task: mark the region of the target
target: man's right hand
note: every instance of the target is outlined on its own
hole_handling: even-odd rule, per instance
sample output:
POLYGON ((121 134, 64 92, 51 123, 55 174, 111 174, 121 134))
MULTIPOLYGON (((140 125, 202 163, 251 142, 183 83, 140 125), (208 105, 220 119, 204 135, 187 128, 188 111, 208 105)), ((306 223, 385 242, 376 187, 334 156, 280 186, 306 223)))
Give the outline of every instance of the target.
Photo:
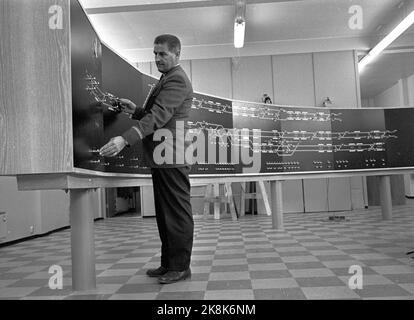
POLYGON ((130 100, 128 99, 121 98, 120 100, 122 104, 123 108, 123 112, 131 114, 134 114, 135 111, 137 106, 130 100))

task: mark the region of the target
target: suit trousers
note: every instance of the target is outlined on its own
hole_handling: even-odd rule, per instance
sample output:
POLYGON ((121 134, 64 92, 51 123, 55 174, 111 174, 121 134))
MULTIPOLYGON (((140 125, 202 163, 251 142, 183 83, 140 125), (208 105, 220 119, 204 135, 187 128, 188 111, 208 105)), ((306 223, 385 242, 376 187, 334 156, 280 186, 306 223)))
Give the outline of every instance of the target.
POLYGON ((155 204, 156 218, 161 244, 161 265, 171 271, 183 271, 189 268, 193 244, 194 224, 190 199, 190 185, 189 178, 190 166, 185 167, 167 168, 151 168, 155 204))

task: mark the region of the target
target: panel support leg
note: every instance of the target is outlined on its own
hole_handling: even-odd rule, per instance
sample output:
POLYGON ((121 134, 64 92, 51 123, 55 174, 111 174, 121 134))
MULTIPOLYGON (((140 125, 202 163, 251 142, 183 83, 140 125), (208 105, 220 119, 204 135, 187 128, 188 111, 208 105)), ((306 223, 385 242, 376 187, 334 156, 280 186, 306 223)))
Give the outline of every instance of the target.
POLYGON ((282 181, 270 181, 271 194, 272 216, 272 225, 273 229, 282 230, 283 230, 283 213, 282 192, 282 181))
POLYGON ((391 191, 390 180, 390 176, 380 176, 380 199, 382 211, 382 219, 385 220, 391 220, 392 218, 392 202, 391 191))
POLYGON ((72 277, 72 289, 75 291, 91 290, 96 289, 95 254, 94 247, 94 222, 92 196, 92 189, 70 189, 70 214, 71 236, 72 277))
POLYGON ((241 217, 245 215, 245 204, 246 198, 245 200, 246 188, 246 182, 242 182, 241 185, 241 189, 240 206, 240 211, 239 216, 241 217))
POLYGON ((220 219, 220 212, 221 204, 219 200, 220 191, 220 187, 219 183, 214 183, 213 186, 214 197, 216 201, 214 203, 214 219, 216 220, 220 219))

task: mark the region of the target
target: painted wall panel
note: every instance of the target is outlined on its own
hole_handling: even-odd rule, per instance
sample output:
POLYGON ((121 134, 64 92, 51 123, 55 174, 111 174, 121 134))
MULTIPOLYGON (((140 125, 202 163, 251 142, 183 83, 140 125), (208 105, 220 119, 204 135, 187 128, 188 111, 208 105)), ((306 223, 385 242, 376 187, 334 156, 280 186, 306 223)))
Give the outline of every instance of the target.
POLYGON ((375 107, 381 108, 392 107, 397 107, 401 105, 399 83, 396 83, 395 85, 387 89, 381 93, 374 97, 375 107))
POLYGON ((231 60, 226 58, 221 59, 201 60, 193 60, 191 63, 191 70, 193 89, 199 92, 227 98, 231 98, 232 94, 231 71, 231 60))
MULTIPOLYGON (((45 233, 69 225, 69 216, 70 198, 69 193, 66 193, 62 190, 49 190, 47 191, 41 191, 40 195, 41 197, 41 228, 40 233, 45 233)), ((94 211, 99 211, 99 205, 94 206, 94 211)), ((95 200, 96 191, 90 191, 94 196, 94 200, 95 200)), ((96 201, 94 202, 97 204, 100 202, 96 201)))
POLYGON ((414 75, 412 75, 407 79, 408 97, 408 102, 410 107, 414 107, 414 75))
POLYGON ((352 210, 351 191, 350 178, 327 178, 328 189, 328 211, 337 211, 352 210))
POLYGON ((368 202, 366 195, 366 183, 364 178, 362 177, 351 177, 350 180, 351 199, 352 203, 352 209, 361 209, 365 207, 365 204, 366 206, 368 202))
POLYGON ((16 179, 15 177, 0 177, 0 212, 6 212, 7 216, 7 237, 0 240, 3 242, 11 241, 32 235, 41 230, 40 204, 40 191, 18 191, 16 179), (29 229, 33 225, 33 232, 29 229))
POLYGON ((274 90, 272 98, 272 101, 277 104, 295 105, 304 106, 315 106, 315 92, 313 74, 313 65, 312 54, 307 54, 284 55, 276 56, 272 56, 274 90))
POLYGON ((303 180, 304 200, 305 212, 317 212, 328 211, 329 206, 328 205, 328 188, 326 179, 311 179, 307 180, 303 180))
POLYGON ((303 187, 303 180, 292 180, 288 181, 282 181, 282 185, 283 213, 304 212, 305 210, 304 206, 303 187))
POLYGON ((357 82, 354 63, 355 63, 353 51, 343 51, 339 52, 335 52, 313 53, 314 67, 316 106, 322 106, 323 100, 327 97, 329 97, 333 104, 331 107, 350 108, 355 108, 358 106, 357 97, 357 82))
POLYGON ((273 93, 273 82, 271 60, 271 56, 257 56, 255 57, 238 57, 232 59, 232 75, 233 95, 233 99, 245 101, 257 102, 261 102, 261 98, 264 93, 273 93))

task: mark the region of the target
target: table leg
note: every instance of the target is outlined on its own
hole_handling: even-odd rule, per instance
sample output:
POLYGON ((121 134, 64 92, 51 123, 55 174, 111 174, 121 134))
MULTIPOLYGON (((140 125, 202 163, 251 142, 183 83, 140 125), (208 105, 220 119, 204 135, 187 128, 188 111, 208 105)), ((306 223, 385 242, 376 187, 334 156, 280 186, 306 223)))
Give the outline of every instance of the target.
POLYGON ((245 204, 246 198, 245 200, 246 188, 246 184, 247 183, 243 182, 241 184, 241 189, 240 206, 240 213, 239 215, 240 217, 245 215, 245 204))
POLYGON ((92 189, 72 189, 70 192, 70 214, 71 236, 72 275, 72 289, 75 291, 79 291, 96 289, 95 255, 94 246, 94 222, 92 196, 92 189))
POLYGON ((283 213, 282 192, 282 181, 270 181, 271 193, 272 218, 272 227, 275 229, 279 230, 283 230, 283 213))
POLYGON ((382 219, 385 220, 391 220, 392 218, 392 200, 391 193, 390 180, 390 176, 380 176, 380 199, 382 211, 382 219))

